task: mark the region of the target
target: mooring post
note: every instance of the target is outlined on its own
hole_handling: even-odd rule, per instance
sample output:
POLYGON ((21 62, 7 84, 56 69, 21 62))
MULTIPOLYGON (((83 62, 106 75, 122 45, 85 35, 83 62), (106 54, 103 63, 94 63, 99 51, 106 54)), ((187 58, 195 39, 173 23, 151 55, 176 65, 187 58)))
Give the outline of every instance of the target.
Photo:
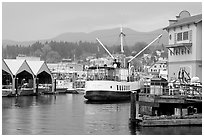
POLYGON ((131 92, 131 102, 130 106, 131 104, 130 111, 130 122, 132 122, 136 121, 136 93, 135 92, 131 92))
POLYGON ((131 102, 130 113, 130 117, 129 122, 130 120, 130 125, 133 127, 140 124, 138 123, 141 122, 139 118, 139 91, 135 91, 137 92, 131 92, 131 102))
POLYGON ((15 88, 16 92, 15 90, 15 96, 18 96, 18 78, 16 78, 15 81, 15 88))
POLYGON ((39 93, 38 89, 39 83, 39 78, 36 78, 36 92, 37 96, 39 93))
POLYGON ((54 92, 56 95, 56 79, 54 79, 54 92))
POLYGON ((138 122, 139 118, 139 92, 137 90, 136 95, 135 99, 136 97, 135 101, 136 99, 136 119, 138 123, 139 121, 138 122))

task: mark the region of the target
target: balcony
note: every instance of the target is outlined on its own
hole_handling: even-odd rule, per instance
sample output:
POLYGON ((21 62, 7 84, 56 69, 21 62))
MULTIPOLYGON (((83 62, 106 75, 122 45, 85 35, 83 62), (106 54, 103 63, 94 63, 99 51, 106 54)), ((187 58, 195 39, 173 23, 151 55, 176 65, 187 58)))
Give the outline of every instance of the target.
POLYGON ((177 44, 172 44, 165 47, 173 54, 176 54, 174 52, 176 51, 174 50, 175 48, 178 49, 179 48, 183 48, 183 46, 186 50, 187 51, 190 53, 192 45, 192 43, 175 43, 177 44))
POLYGON ((167 46, 167 48, 171 48, 182 47, 191 47, 192 45, 192 43, 175 43, 177 44, 172 44, 167 46))

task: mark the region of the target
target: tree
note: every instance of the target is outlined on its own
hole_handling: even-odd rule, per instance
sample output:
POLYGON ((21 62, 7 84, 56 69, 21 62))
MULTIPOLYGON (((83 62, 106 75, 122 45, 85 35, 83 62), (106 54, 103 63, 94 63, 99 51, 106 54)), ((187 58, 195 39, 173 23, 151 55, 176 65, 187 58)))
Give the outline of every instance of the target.
POLYGON ((58 52, 54 51, 49 51, 46 56, 46 61, 50 63, 55 63, 60 61, 61 59, 61 57, 58 52))
POLYGON ((34 56, 39 57, 40 57, 44 54, 43 53, 40 49, 38 49, 34 52, 34 56))
POLYGON ((42 60, 43 58, 46 62, 47 58, 46 59, 48 52, 52 51, 51 50, 51 48, 47 43, 46 45, 45 44, 43 48, 42 46, 42 53, 43 51, 42 60))

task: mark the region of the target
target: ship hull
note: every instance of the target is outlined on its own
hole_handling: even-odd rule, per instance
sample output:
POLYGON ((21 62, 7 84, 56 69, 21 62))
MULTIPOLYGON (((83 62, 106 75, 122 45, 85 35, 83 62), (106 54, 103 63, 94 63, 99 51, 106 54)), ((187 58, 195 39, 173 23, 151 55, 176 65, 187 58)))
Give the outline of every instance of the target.
POLYGON ((95 80, 97 81, 87 81, 86 84, 86 88, 84 97, 89 100, 98 101, 115 101, 126 100, 130 100, 130 95, 131 91, 136 91, 140 89, 140 83, 139 81, 135 82, 127 82, 123 81, 123 82, 114 81, 98 80, 99 81, 95 80))
POLYGON ((86 91, 86 94, 83 96, 87 99, 93 101, 119 101, 126 100, 130 100, 130 94, 131 92, 129 91, 125 92, 109 91, 86 91))

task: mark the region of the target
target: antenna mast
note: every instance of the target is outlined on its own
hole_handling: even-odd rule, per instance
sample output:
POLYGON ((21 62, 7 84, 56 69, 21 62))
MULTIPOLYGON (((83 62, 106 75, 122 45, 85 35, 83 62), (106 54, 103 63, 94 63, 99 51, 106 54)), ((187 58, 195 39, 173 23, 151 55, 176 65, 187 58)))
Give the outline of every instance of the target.
POLYGON ((121 27, 120 31, 121 30, 120 34, 121 44, 121 53, 125 53, 124 52, 123 39, 123 36, 125 36, 124 32, 123 34, 122 25, 121 27))

